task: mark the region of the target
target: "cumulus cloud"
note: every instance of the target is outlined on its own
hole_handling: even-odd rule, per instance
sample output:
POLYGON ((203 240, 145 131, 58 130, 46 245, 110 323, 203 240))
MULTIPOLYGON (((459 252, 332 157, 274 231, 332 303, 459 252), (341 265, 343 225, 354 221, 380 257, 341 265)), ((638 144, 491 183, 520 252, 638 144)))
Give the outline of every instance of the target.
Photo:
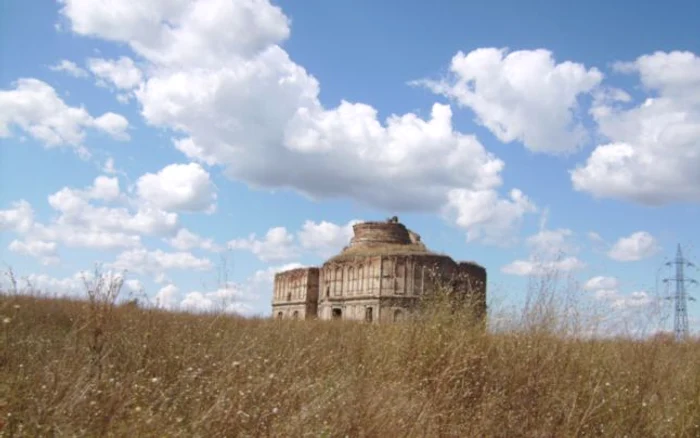
POLYGON ((638 231, 629 236, 620 238, 612 247, 608 252, 608 256, 613 259, 619 261, 636 261, 653 256, 660 250, 657 240, 650 233, 643 231, 638 231))
POLYGON ((305 250, 313 252, 318 255, 325 258, 338 253, 344 247, 349 244, 350 240, 353 236, 353 225, 361 221, 353 220, 344 225, 339 225, 326 221, 316 222, 306 220, 301 229, 297 234, 300 245, 305 250))
MULTIPOLYGON (((87 298, 87 288, 96 286, 96 281, 95 272, 84 270, 79 271, 72 275, 61 278, 54 277, 46 274, 40 274, 32 273, 21 277, 17 279, 17 293, 34 294, 38 294, 42 296, 54 297, 87 298)), ((113 282, 123 282, 120 294, 139 291, 142 287, 140 281, 133 278, 127 280, 123 273, 108 270, 99 272, 107 285, 113 282)), ((7 290, 12 287, 5 277, 0 278, 0 288, 7 290)))
POLYGON ((510 199, 500 198, 495 190, 477 190, 455 189, 448 193, 448 202, 445 208, 446 214, 454 220, 456 224, 467 230, 467 241, 480 239, 487 243, 506 245, 514 242, 514 233, 525 214, 537 211, 535 204, 519 190, 513 189, 510 193, 510 199))
POLYGON ((178 219, 177 214, 165 211, 146 205, 139 206, 134 212, 125 207, 114 207, 96 206, 92 204, 87 196, 95 193, 94 187, 84 191, 72 189, 66 187, 48 197, 48 201, 52 208, 62 214, 55 220, 55 224, 78 227, 82 227, 87 230, 91 229, 152 235, 167 234, 174 232, 178 225, 178 219))
POLYGON ((177 214, 161 210, 138 199, 130 198, 120 190, 117 177, 98 176, 90 186, 80 189, 66 187, 48 196, 48 204, 57 214, 47 223, 35 222, 33 209, 29 203, 23 200, 16 202, 8 209, 0 210, 0 229, 14 232, 22 237, 13 244, 13 251, 34 256, 44 261, 53 260, 53 251, 57 242, 68 247, 98 249, 103 250, 141 247, 141 235, 170 237, 180 228, 177 214), (114 203, 122 203, 127 206, 113 206, 114 203))
POLYGON ((630 103, 631 97, 623 92, 608 92, 599 94, 590 111, 599 128, 600 134, 608 141, 597 146, 585 162, 571 171, 571 179, 576 190, 587 192, 596 197, 622 199, 649 205, 658 205, 678 201, 700 201, 700 139, 700 57, 690 52, 658 52, 641 56, 632 62, 616 64, 616 70, 622 73, 637 73, 648 96, 641 103, 630 103))
POLYGON ((658 300, 646 291, 636 291, 625 294, 620 291, 620 282, 616 277, 604 276, 595 276, 586 281, 584 285, 584 290, 591 292, 594 300, 605 304, 612 312, 622 312, 615 316, 624 316, 627 311, 636 311, 644 308, 651 309, 653 305, 658 304, 658 300))
POLYGON ((176 310, 179 306, 179 291, 178 287, 172 284, 168 284, 160 289, 153 298, 154 303, 156 307, 162 308, 168 310, 176 310))
POLYGON ((289 260, 298 256, 298 250, 294 243, 294 236, 288 232, 285 227, 275 227, 268 230, 268 231, 262 239, 258 239, 255 234, 251 234, 247 239, 234 239, 228 242, 228 247, 232 249, 241 249, 250 251, 261 260, 266 262, 271 261, 289 260))
POLYGON ((167 252, 160 250, 149 251, 143 248, 139 248, 121 252, 115 261, 109 264, 109 267, 119 270, 124 270, 141 274, 148 274, 156 276, 172 270, 186 270, 204 271, 212 269, 212 264, 210 260, 205 258, 199 258, 188 252, 167 252))
POLYGON ((50 70, 60 72, 64 72, 74 77, 78 78, 87 77, 88 73, 84 69, 80 68, 77 64, 71 61, 63 59, 56 64, 49 67, 50 70))
POLYGON ((27 232, 34 225, 34 212, 30 203, 25 200, 21 200, 11 204, 11 208, 4 210, 0 210, 0 230, 5 231, 13 231, 21 233, 27 232))
POLYGON ((274 227, 268 230, 264 237, 260 239, 253 234, 245 239, 233 239, 228 244, 229 248, 250 251, 262 261, 281 261, 293 259, 304 253, 326 258, 339 252, 348 244, 353 235, 353 225, 361 221, 352 220, 342 226, 328 221, 315 222, 308 219, 294 235, 284 227, 274 227))
POLYGON ((188 251, 195 248, 199 248, 210 251, 215 252, 221 251, 222 248, 213 241, 213 239, 203 237, 185 228, 181 228, 174 237, 166 239, 166 242, 176 249, 184 251, 188 251))
POLYGON ((540 261, 535 259, 521 260, 516 260, 501 268, 501 272, 508 274, 522 276, 543 276, 553 274, 564 273, 583 269, 587 265, 574 256, 568 256, 555 260, 540 261))
POLYGON ((0 138, 7 138, 12 136, 12 127, 17 127, 32 137, 42 142, 47 148, 63 146, 73 147, 82 155, 87 155, 89 151, 82 145, 86 135, 85 130, 90 127, 106 133, 118 140, 124 140, 129 138, 126 132, 129 123, 123 116, 109 112, 95 118, 89 114, 85 108, 68 106, 57 94, 55 90, 48 84, 40 80, 29 78, 23 78, 16 81, 12 90, 0 90, 0 138))
POLYGON ((89 198, 105 200, 109 202, 119 199, 121 194, 118 178, 103 176, 98 176, 94 181, 93 185, 90 189, 89 194, 89 198))
POLYGON ((604 276, 595 276, 586 281, 584 285, 584 289, 589 291, 602 290, 615 290, 619 287, 619 283, 618 279, 614 277, 604 276))
POLYGON ((196 163, 187 164, 170 164, 155 174, 148 173, 140 177, 136 183, 138 196, 149 203, 165 210, 195 212, 202 211, 213 212, 215 208, 216 195, 214 186, 211 181, 209 173, 196 163))
POLYGON ((540 224, 540 230, 527 238, 525 242, 530 254, 523 260, 516 260, 501 268, 501 272, 512 275, 525 276, 542 276, 569 272, 583 269, 587 266, 576 255, 579 249, 573 242, 574 233, 570 230, 565 228, 555 229, 547 229, 549 210, 545 209, 542 214, 540 224))
POLYGON ((137 67, 132 59, 125 56, 123 56, 116 60, 110 60, 98 58, 92 58, 88 59, 88 67, 92 73, 98 77, 102 83, 107 82, 119 89, 131 90, 140 84, 142 80, 142 75, 141 70, 137 67))
POLYGON ((447 105, 435 104, 429 117, 421 118, 415 114, 391 115, 382 121, 373 107, 367 104, 343 101, 335 108, 325 108, 319 101, 320 84, 304 68, 293 62, 280 45, 290 34, 289 21, 279 8, 264 0, 252 1, 201 0, 190 2, 158 2, 146 8, 124 3, 106 9, 84 0, 63 0, 61 12, 75 33, 127 44, 145 63, 143 82, 134 92, 147 124, 172 129, 174 146, 192 160, 210 165, 223 165, 226 175, 255 187, 290 188, 313 198, 349 197, 379 208, 397 211, 437 211, 449 202, 451 190, 482 192, 497 200, 504 163, 486 151, 474 136, 457 132, 453 129, 451 108, 447 105))
POLYGON ((445 96, 470 109, 475 113, 477 122, 487 128, 502 142, 520 141, 529 149, 536 152, 557 153, 573 152, 580 148, 588 137, 578 114, 579 98, 593 92, 603 79, 602 73, 595 68, 587 69, 584 65, 568 61, 557 63, 550 51, 542 49, 512 51, 494 48, 480 48, 467 53, 460 51, 451 60, 449 77, 439 80, 420 80, 411 83, 425 86, 434 92, 445 96))
POLYGON ((131 138, 126 131, 127 131, 129 125, 127 119, 117 113, 108 112, 94 120, 94 125, 105 132, 109 134, 116 139, 121 140, 128 140, 131 138))
POLYGON ((526 243, 535 253, 543 255, 552 256, 562 253, 570 253, 576 251, 569 239, 574 235, 571 229, 554 229, 556 230, 541 229, 538 233, 527 238, 526 243))
POLYGON ((216 312, 233 313, 246 316, 264 315, 268 313, 275 273, 304 266, 298 263, 290 263, 285 265, 273 266, 258 270, 242 282, 223 284, 212 290, 181 292, 177 286, 170 284, 161 288, 153 299, 157 306, 165 309, 192 312, 216 312))
POLYGON ((13 240, 7 248, 16 253, 30 256, 36 258, 44 265, 48 265, 57 264, 60 260, 56 252, 56 248, 57 246, 55 242, 48 242, 40 240, 27 240, 25 241, 13 240))

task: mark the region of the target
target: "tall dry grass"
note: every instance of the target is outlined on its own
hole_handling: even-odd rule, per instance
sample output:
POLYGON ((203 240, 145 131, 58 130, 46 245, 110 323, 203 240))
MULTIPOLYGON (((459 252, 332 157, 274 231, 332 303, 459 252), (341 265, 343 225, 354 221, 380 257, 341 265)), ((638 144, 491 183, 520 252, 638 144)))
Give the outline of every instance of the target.
POLYGON ((343 322, 287 321, 236 318, 232 316, 179 314, 116 304, 109 283, 87 285, 93 297, 85 301, 56 300, 10 293, 0 296, 2 328, 0 355, 0 436, 158 436, 245 437, 249 436, 312 437, 558 437, 581 436, 644 437, 700 437, 700 346, 699 342, 676 343, 660 338, 644 340, 594 340, 560 335, 556 317, 539 306, 529 306, 530 323, 504 333, 484 331, 437 299, 414 321, 385 326, 343 322))

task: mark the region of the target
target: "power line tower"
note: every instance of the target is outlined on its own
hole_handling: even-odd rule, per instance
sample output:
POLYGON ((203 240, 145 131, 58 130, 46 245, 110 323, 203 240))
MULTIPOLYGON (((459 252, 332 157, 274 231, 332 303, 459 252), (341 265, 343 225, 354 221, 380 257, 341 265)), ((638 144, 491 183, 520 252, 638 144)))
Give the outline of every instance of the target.
POLYGON ((698 284, 696 280, 685 276, 684 271, 684 267, 692 267, 696 266, 683 257, 680 244, 678 244, 676 256, 674 260, 666 263, 666 267, 675 265, 675 277, 663 279, 664 283, 675 282, 675 295, 666 298, 673 299, 675 303, 674 322, 674 332, 676 340, 679 341, 686 339, 689 333, 687 309, 687 300, 695 301, 695 299, 687 295, 686 288, 686 284, 698 284))

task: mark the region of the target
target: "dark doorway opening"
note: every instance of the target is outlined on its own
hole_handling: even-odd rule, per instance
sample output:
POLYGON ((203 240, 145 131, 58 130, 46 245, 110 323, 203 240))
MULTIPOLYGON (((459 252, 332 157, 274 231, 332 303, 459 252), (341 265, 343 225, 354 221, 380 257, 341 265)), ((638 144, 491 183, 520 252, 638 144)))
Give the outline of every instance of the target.
POLYGON ((365 321, 369 323, 371 323, 373 320, 373 308, 371 307, 367 307, 365 310, 365 321))
POLYGON ((338 308, 333 308, 332 311, 332 319, 336 320, 338 319, 342 319, 342 309, 338 308))

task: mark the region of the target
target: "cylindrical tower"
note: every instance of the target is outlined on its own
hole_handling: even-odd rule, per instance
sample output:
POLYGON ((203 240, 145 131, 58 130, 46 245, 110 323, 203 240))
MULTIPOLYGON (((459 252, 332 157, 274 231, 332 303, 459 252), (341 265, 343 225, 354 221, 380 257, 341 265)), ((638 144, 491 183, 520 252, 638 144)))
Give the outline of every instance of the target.
POLYGON ((413 311, 419 298, 434 291, 439 280, 459 294, 473 295, 485 305, 486 270, 473 262, 457 263, 448 256, 431 252, 420 240, 420 236, 408 229, 395 217, 385 222, 366 222, 353 225, 354 235, 349 244, 341 253, 329 259, 321 268, 319 278, 319 294, 318 315, 319 319, 343 319, 373 321, 393 321, 401 319, 413 311))

